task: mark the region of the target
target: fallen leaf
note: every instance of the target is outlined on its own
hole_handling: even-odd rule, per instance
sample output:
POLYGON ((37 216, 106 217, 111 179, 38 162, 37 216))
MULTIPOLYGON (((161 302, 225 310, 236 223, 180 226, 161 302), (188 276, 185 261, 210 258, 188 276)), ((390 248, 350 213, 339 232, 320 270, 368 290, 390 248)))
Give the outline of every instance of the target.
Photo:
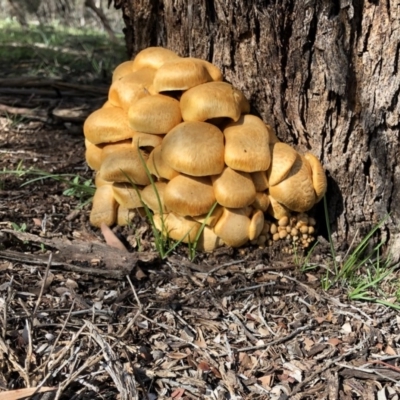
POLYGON ((319 280, 315 275, 308 273, 306 274, 307 278, 307 281, 310 282, 314 282, 318 280, 319 280))
POLYGON ((341 343, 343 342, 340 339, 336 338, 332 338, 330 339, 329 339, 327 343, 331 344, 332 346, 336 346, 341 343))
POLYGON ((312 347, 314 345, 314 341, 306 337, 304 340, 304 346, 306 351, 309 351, 312 347))
POLYGON ((174 399, 178 399, 182 398, 183 394, 184 396, 185 389, 181 388, 179 388, 175 390, 171 393, 171 398, 174 399))
POLYGON ((204 361, 200 361, 197 366, 198 368, 199 369, 204 372, 210 372, 211 370, 210 365, 206 362, 204 361))
POLYGON ((260 382, 263 388, 264 387, 266 389, 270 389, 270 385, 272 380, 272 375, 266 375, 259 378, 257 378, 260 382))
POLYGON ((101 226, 101 231, 106 242, 108 246, 124 251, 128 251, 124 245, 111 229, 104 223, 102 223, 101 226))
POLYGON ((352 332, 352 328, 350 323, 345 323, 344 325, 343 323, 341 330, 346 333, 350 333, 352 332))
POLYGON ((41 226, 42 224, 42 220, 38 218, 33 218, 34 225, 37 226, 41 226))
POLYGON ((397 353, 391 346, 387 345, 384 351, 386 354, 395 356, 396 354, 397 356, 397 353))

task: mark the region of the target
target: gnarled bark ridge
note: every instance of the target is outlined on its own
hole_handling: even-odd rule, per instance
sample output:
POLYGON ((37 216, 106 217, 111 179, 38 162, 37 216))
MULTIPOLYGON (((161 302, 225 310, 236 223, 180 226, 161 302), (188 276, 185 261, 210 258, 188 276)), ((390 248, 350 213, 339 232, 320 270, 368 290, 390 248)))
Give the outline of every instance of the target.
POLYGON ((251 102, 254 113, 258 114, 275 129, 280 139, 295 146, 299 151, 310 151, 321 159, 329 177, 328 202, 332 229, 337 243, 350 244, 359 229, 360 238, 390 212, 390 217, 381 232, 391 246, 395 257, 400 253, 400 194, 399 95, 400 10, 395 0, 311 0, 307 1, 287 0, 264 1, 218 0, 143 0, 139 1, 115 0, 115 5, 122 8, 126 26, 126 36, 129 54, 133 56, 145 47, 157 45, 166 47, 183 56, 193 56, 209 60, 220 67, 226 79, 244 92, 251 102))

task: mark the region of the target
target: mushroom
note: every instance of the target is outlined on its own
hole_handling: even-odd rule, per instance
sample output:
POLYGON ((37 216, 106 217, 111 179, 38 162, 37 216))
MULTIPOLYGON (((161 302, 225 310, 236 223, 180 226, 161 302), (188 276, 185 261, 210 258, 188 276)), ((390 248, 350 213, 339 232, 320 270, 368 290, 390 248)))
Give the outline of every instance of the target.
POLYGON ((276 185, 270 186, 269 191, 270 195, 280 203, 287 207, 290 211, 303 212, 309 210, 315 203, 315 194, 313 186, 312 179, 307 162, 302 156, 297 156, 296 160, 285 179, 276 185))
POLYGON ((179 60, 180 58, 177 54, 170 50, 162 47, 148 47, 137 54, 134 59, 132 69, 136 70, 147 67, 158 69, 164 64, 169 61, 175 60, 179 60))
POLYGON ((221 238, 217 235, 215 233, 212 229, 207 226, 204 226, 203 230, 198 240, 197 245, 197 250, 208 252, 210 252, 223 245, 223 242, 221 238))
POLYGON ((179 175, 179 172, 176 171, 163 161, 161 153, 161 145, 154 148, 151 152, 147 161, 147 166, 150 173, 158 178, 170 180, 179 175))
POLYGON ((256 194, 256 190, 253 182, 249 174, 244 172, 234 170, 229 167, 226 167, 221 174, 215 175, 212 176, 212 180, 215 197, 218 203, 224 207, 237 208, 241 208, 251 204, 255 200, 256 194))
POLYGON ((250 105, 242 92, 236 89, 230 84, 223 82, 209 82, 194 87, 184 92, 180 100, 180 104, 182 112, 183 121, 204 121, 212 119, 225 117, 237 121, 242 113, 248 113, 250 110, 250 105))
POLYGON ((222 132, 216 127, 211 124, 203 122, 183 122, 167 133, 163 140, 161 147, 161 153, 163 161, 176 171, 193 176, 200 176, 215 175, 221 173, 224 167, 224 140, 222 132))
POLYGON ((255 172, 251 172, 251 176, 254 184, 257 191, 257 192, 261 192, 267 189, 268 189, 269 185, 266 173, 266 171, 259 171, 255 172))
POLYGON ((103 160, 100 170, 101 178, 110 182, 122 182, 133 183, 144 186, 150 184, 150 181, 145 166, 147 158, 146 154, 141 150, 132 146, 128 149, 123 149, 118 152, 114 152, 106 156, 103 160), (139 154, 140 151, 141 157, 139 154))
POLYGON ((85 138, 94 144, 107 143, 115 142, 130 138, 132 137, 134 131, 129 126, 126 112, 120 108, 114 107, 112 108, 101 108, 91 113, 85 121, 83 129, 85 138))
POLYGON ((134 210, 126 208, 122 206, 119 206, 117 212, 117 225, 121 226, 125 226, 130 224, 133 219, 136 215, 137 212, 134 210))
POLYGON ((101 145, 96 145, 90 142, 89 140, 85 139, 85 148, 86 146, 85 157, 86 161, 89 167, 94 170, 99 170, 101 165, 101 161, 103 146, 101 145))
POLYGON ((213 81, 221 81, 223 80, 223 76, 222 73, 218 67, 217 67, 213 64, 205 60, 190 57, 186 59, 193 60, 197 60, 195 61, 199 62, 203 63, 211 77, 213 81))
POLYGON ((312 173, 312 182, 316 197, 316 204, 322 199, 326 192, 327 186, 327 181, 325 173, 322 166, 320 162, 314 155, 310 153, 306 153, 304 157, 309 163, 311 167, 312 173))
POLYGON ((132 140, 130 139, 126 139, 128 140, 123 140, 118 142, 110 143, 104 143, 103 148, 101 156, 101 164, 103 163, 104 159, 110 155, 110 154, 117 153, 117 155, 120 151, 127 150, 131 149, 132 145, 132 140))
POLYGON ((153 219, 154 223, 156 227, 162 234, 164 236, 171 238, 171 239, 181 241, 185 243, 193 243, 201 227, 201 224, 189 218, 177 215, 171 212, 167 214, 154 214, 153 219))
POLYGON ((222 215, 216 224, 214 228, 214 233, 220 237, 227 245, 234 247, 239 247, 244 244, 249 240, 249 236, 250 218, 246 214, 246 210, 242 208, 238 209, 228 208, 224 208, 222 215))
POLYGON ((132 186, 130 183, 126 183, 114 182, 112 186, 113 188, 114 197, 120 206, 129 209, 134 209, 139 208, 143 206, 141 201, 140 192, 142 188, 132 186))
POLYGON ((147 147, 154 148, 161 145, 163 137, 164 136, 158 135, 154 135, 146 133, 138 132, 134 132, 132 136, 132 146, 139 147, 137 148, 142 148, 147 147))
POLYGON ((186 216, 197 216, 208 213, 216 201, 213 188, 209 177, 195 177, 184 175, 178 175, 178 176, 169 181, 164 191, 164 202, 167 209, 179 215, 186 216))
POLYGON ((117 209, 118 205, 114 197, 113 189, 111 185, 102 185, 96 189, 93 199, 92 203, 92 207, 90 215, 90 222, 93 226, 100 227, 102 223, 104 223, 109 226, 114 224, 116 220, 117 216, 117 209))
POLYGON ((213 80, 209 73, 206 65, 201 60, 185 58, 170 61, 163 64, 156 72, 153 83, 154 89, 157 93, 168 91, 177 91, 186 90, 203 83, 209 82, 213 80))
POLYGON ((108 100, 115 106, 120 107, 127 112, 132 104, 134 104, 137 100, 150 95, 148 89, 148 88, 153 82, 156 70, 151 68, 143 68, 135 72, 126 75, 112 83, 109 90, 108 100))
POLYGON ((271 160, 270 149, 270 133, 263 121, 258 117, 251 115, 244 115, 236 122, 230 123, 223 131, 225 138, 225 163, 230 167, 236 170, 247 172, 265 171, 269 168, 271 160))
POLYGON ((137 131, 152 134, 165 134, 182 121, 181 111, 179 101, 168 96, 157 94, 152 96, 144 97, 137 101, 129 108, 128 117, 131 128, 137 131))
POLYGON ((264 211, 262 212, 266 212, 268 208, 270 203, 270 199, 267 193, 265 192, 257 192, 253 203, 251 205, 254 209, 264 211))
POLYGON ((205 223, 205 226, 214 227, 221 215, 222 215, 223 209, 220 205, 216 205, 211 214, 208 212, 207 214, 203 214, 198 216, 193 216, 192 218, 198 222, 202 224, 205 223))
POLYGON ((167 212, 167 208, 165 207, 164 200, 164 194, 167 183, 163 182, 154 182, 144 188, 141 193, 141 197, 144 204, 151 210, 155 213, 163 213, 167 212))
POLYGON ((290 210, 282 204, 278 202, 275 198, 270 195, 269 196, 270 203, 267 210, 267 211, 272 217, 278 220, 285 216, 290 216, 290 210))
POLYGON ((298 158, 298 153, 291 147, 284 143, 278 142, 271 145, 271 164, 267 172, 268 181, 270 186, 276 185, 282 181, 289 173, 293 165, 298 158))
POLYGON ((133 62, 134 61, 130 60, 122 63, 117 66, 114 71, 112 77, 112 82, 116 81, 129 74, 134 72, 133 69, 133 62))
POLYGON ((260 210, 256 210, 258 211, 255 211, 251 219, 249 227, 249 240, 253 240, 258 238, 261 233, 264 226, 264 213, 260 210))

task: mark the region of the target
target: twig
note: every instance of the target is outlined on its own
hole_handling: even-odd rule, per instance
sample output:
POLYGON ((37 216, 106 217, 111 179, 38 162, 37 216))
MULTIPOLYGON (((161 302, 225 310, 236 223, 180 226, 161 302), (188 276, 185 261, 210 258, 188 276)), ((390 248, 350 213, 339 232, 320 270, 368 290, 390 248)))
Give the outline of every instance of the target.
POLYGON ((242 352, 256 350, 263 349, 267 347, 279 344, 287 341, 298 335, 298 334, 311 328, 313 324, 308 324, 308 325, 301 327, 298 328, 286 336, 267 343, 261 345, 245 347, 237 349, 234 350, 237 352, 242 352))
POLYGON ((230 295, 236 293, 241 292, 258 289, 264 287, 271 286, 275 286, 276 284, 275 280, 274 282, 269 282, 257 285, 240 288, 229 291, 224 294, 226 295, 230 295))
POLYGON ((52 251, 49 255, 48 261, 42 283, 38 298, 36 302, 34 310, 31 316, 32 319, 35 318, 37 310, 40 304, 44 290, 48 276, 49 270, 51 266, 53 254, 52 251))
POLYGON ((130 278, 127 274, 126 277, 129 283, 133 293, 136 301, 138 305, 138 309, 136 313, 132 319, 129 322, 127 326, 124 330, 120 335, 118 335, 119 338, 123 338, 131 328, 141 313, 143 309, 142 305, 138 297, 135 289, 130 278))
POLYGON ((233 265, 243 263, 248 259, 244 259, 242 260, 236 260, 231 262, 225 263, 216 267, 215 267, 207 272, 206 276, 203 280, 204 282, 206 278, 213 273, 223 268, 233 265))
POLYGON ((341 367, 352 370, 363 372, 369 374, 375 374, 379 376, 385 380, 388 380, 397 384, 399 380, 395 379, 394 379, 384 375, 376 370, 377 369, 370 369, 366 368, 358 367, 351 365, 340 363, 335 364, 341 367))

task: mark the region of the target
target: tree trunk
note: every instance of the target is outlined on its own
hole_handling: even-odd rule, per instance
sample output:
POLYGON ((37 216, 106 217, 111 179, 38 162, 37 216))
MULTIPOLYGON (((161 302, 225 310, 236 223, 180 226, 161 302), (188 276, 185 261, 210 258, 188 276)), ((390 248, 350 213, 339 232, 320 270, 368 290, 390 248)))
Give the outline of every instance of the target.
POLYGON ((163 46, 175 51, 182 56, 191 56, 206 59, 220 67, 227 81, 243 91, 252 104, 252 112, 260 116, 275 129, 279 138, 301 151, 310 151, 320 158, 327 172, 329 185, 327 196, 332 232, 337 244, 350 244, 359 229, 359 239, 390 212, 390 218, 381 230, 381 236, 389 242, 395 257, 400 254, 400 172, 399 119, 399 92, 400 10, 396 0, 273 0, 269 1, 215 0, 115 0, 115 5, 122 8, 126 26, 126 37, 129 54, 133 56, 147 46, 163 46))

